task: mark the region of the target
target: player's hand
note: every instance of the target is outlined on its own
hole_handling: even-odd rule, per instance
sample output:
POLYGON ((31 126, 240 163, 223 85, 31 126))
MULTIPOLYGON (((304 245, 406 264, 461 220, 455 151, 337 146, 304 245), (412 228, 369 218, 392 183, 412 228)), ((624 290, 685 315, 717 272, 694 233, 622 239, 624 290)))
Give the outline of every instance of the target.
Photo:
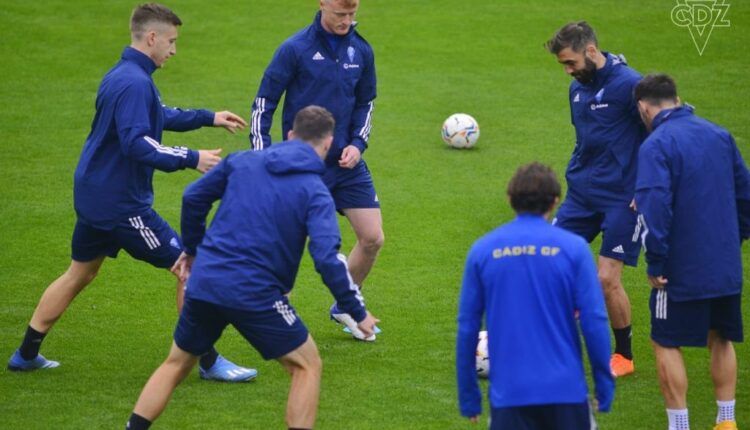
POLYGON ((181 282, 186 282, 191 272, 192 267, 195 257, 182 252, 170 270, 174 275, 178 277, 181 282))
POLYGON ((637 212, 637 207, 636 202, 634 197, 629 205, 630 209, 637 212))
POLYGON ((339 161, 339 166, 343 168, 351 169, 357 165, 361 158, 361 152, 356 146, 352 145, 347 145, 342 152, 341 157, 339 161))
POLYGON ((247 122, 239 116, 231 112, 227 111, 215 112, 213 125, 216 127, 223 127, 233 134, 247 126, 247 122))
POLYGON ((649 282, 653 289, 654 288, 659 289, 664 288, 664 287, 668 282, 668 280, 663 276, 653 276, 649 275, 648 278, 649 282))
POLYGON ((358 327, 366 339, 367 338, 374 337, 375 332, 374 329, 375 325, 381 321, 376 318, 367 310, 366 318, 358 323, 358 327))
POLYGON ((196 169, 202 173, 205 173, 215 166, 221 161, 221 157, 219 155, 223 149, 215 149, 213 150, 199 150, 199 160, 196 169))

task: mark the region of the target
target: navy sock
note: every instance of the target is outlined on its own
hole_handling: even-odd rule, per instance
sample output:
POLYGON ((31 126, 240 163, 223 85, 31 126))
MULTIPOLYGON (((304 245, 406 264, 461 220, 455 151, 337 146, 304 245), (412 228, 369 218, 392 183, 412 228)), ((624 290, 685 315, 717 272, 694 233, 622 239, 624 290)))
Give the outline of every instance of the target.
POLYGON ((216 347, 212 347, 210 351, 200 357, 200 367, 205 370, 209 369, 213 366, 217 359, 219 354, 215 348, 216 347))
POLYGON ((25 360, 30 360, 35 358, 38 354, 42 341, 46 335, 46 333, 42 333, 37 331, 30 326, 29 325, 19 350, 21 357, 25 360))
POLYGON ((128 421, 126 426, 126 430, 146 430, 150 428, 152 422, 141 416, 135 413, 132 413, 128 421))
POLYGON ((632 332, 630 324, 629 326, 619 329, 612 328, 615 338, 615 353, 619 354, 630 360, 634 359, 633 358, 631 342, 631 336, 632 332))

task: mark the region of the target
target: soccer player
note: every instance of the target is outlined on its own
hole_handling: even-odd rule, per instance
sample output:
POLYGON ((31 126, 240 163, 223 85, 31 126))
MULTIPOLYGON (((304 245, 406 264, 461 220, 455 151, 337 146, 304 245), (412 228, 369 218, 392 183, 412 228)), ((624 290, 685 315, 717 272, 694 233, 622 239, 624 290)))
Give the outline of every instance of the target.
POLYGON ((614 394, 614 379, 609 369, 610 344, 604 300, 593 260, 586 242, 578 236, 546 222, 559 200, 560 185, 551 169, 538 163, 532 163, 518 169, 507 188, 510 203, 517 215, 515 220, 496 229, 475 242, 468 254, 460 298, 456 355, 460 414, 476 422, 481 412, 481 396, 475 368, 475 354, 479 331, 484 316, 488 339, 488 352, 491 360, 489 398, 491 409, 491 429, 538 430, 592 429, 593 417, 589 408, 579 332, 575 312, 579 311, 580 325, 586 344, 595 384, 599 411, 609 411, 614 394), (552 358, 549 351, 556 351, 552 358))
MULTIPOLYGON (((177 233, 151 208, 153 201, 152 180, 154 169, 170 172, 187 168, 206 172, 220 161, 220 149, 195 151, 184 147, 166 147, 161 144, 163 130, 186 131, 206 126, 223 127, 233 133, 247 125, 242 118, 228 111, 214 113, 207 110, 183 110, 164 106, 151 75, 176 53, 177 28, 182 22, 171 10, 162 5, 151 3, 136 7, 130 19, 131 45, 124 49, 121 60, 105 75, 98 90, 95 115, 90 133, 84 146, 74 177, 74 203, 77 219, 72 239, 72 260, 68 270, 46 289, 31 319, 21 346, 10 359, 7 367, 15 372, 58 367, 59 363, 44 358, 39 352, 42 340, 74 299, 93 279, 107 256, 115 258, 121 248, 135 258, 159 268, 171 268, 180 255, 181 245, 177 233)), ((254 378, 257 372, 233 364, 211 349, 201 360, 200 377, 228 381, 242 381, 254 378)), ((177 307, 182 307, 183 283, 177 282, 177 307)))
POLYGON ((741 305, 742 278, 741 241, 750 237, 750 174, 732 136, 724 129, 695 115, 691 106, 681 104, 674 81, 664 74, 646 76, 634 90, 643 121, 652 132, 639 151, 635 201, 644 226, 643 240, 649 282, 653 288, 650 296, 651 336, 661 388, 665 400, 670 430, 688 430, 687 390, 688 378, 680 347, 708 345, 711 357, 710 366, 718 408, 715 430, 737 430, 734 413, 737 364, 733 343, 743 341, 741 305))
MULTIPOLYGON (((273 116, 282 95, 286 92, 282 117, 282 139, 286 139, 296 113, 304 107, 312 104, 324 107, 332 113, 336 121, 333 144, 326 159, 326 171, 322 179, 331 192, 338 211, 346 216, 355 233, 357 240, 348 258, 350 271, 355 283, 361 286, 371 269, 384 240, 380 207, 370 172, 362 156, 367 146, 372 123, 373 101, 376 96, 376 80, 373 50, 355 29, 354 18, 359 6, 359 0, 319 0, 320 9, 311 25, 296 33, 279 47, 265 72, 252 107, 250 137, 252 150, 262 150, 271 144, 270 132, 273 116)), ((339 320, 345 317, 334 304, 331 309, 332 318, 339 320)))
POLYGON ((143 389, 127 427, 131 430, 145 429, 161 414, 174 389, 193 367, 197 359, 213 345, 227 325, 232 324, 265 359, 277 359, 291 374, 291 386, 287 403, 286 420, 289 428, 312 429, 316 418, 322 364, 314 341, 286 297, 292 289, 307 236, 309 240, 309 250, 318 271, 342 310, 353 317, 350 329, 372 337, 376 319, 366 311, 362 297, 348 272, 345 257, 338 253, 341 241, 332 197, 320 178, 326 170, 323 161, 333 141, 334 118, 329 112, 319 106, 310 106, 298 111, 288 141, 261 152, 246 151, 230 155, 215 168, 187 188, 183 197, 182 220, 184 251, 176 266, 184 278, 189 275, 185 305, 175 330, 174 341, 168 358, 156 371, 143 389), (222 201, 209 228, 205 231, 206 218, 215 200, 222 201))
POLYGON ((629 300, 621 281, 623 265, 636 266, 639 252, 637 216, 630 206, 633 198, 638 148, 645 137, 645 131, 632 96, 633 89, 642 76, 626 65, 624 57, 600 51, 594 30, 584 21, 566 24, 545 45, 564 67, 565 72, 574 78, 570 85, 569 96, 572 123, 576 133, 576 143, 566 173, 568 192, 555 217, 553 224, 580 235, 590 242, 601 232, 603 236, 598 261, 598 275, 602 285, 610 322, 615 338, 615 350, 610 361, 613 374, 618 377, 634 373, 633 354, 631 344, 631 309, 629 300))

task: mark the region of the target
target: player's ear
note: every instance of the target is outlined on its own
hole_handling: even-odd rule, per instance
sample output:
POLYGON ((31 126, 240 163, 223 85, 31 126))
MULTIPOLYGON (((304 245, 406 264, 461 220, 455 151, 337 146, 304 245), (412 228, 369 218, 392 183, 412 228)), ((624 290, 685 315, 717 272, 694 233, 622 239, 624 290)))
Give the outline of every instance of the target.
POLYGON ((146 33, 145 37, 147 45, 148 46, 150 47, 155 45, 156 36, 156 32, 154 30, 150 30, 146 33))
POLYGON ((295 135, 293 128, 291 131, 290 129, 288 133, 287 134, 287 140, 292 140, 296 139, 296 133, 295 135))
POLYGON ((598 49, 596 45, 592 43, 589 43, 586 47, 584 52, 586 57, 590 59, 590 60, 594 60, 598 51, 598 49))

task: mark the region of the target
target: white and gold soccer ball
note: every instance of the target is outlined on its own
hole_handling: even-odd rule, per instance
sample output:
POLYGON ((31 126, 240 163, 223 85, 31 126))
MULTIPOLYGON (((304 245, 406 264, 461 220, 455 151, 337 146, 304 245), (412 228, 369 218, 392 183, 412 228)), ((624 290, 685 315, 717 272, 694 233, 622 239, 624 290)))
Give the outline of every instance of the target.
POLYGON ((482 378, 488 378, 490 370, 490 358, 488 352, 488 340, 487 331, 480 331, 479 333, 476 354, 476 367, 477 375, 482 378))
POLYGON ((480 135, 479 125, 473 117, 467 114, 461 113, 456 113, 447 118, 443 124, 442 129, 442 139, 450 146, 456 148, 470 148, 475 145, 480 135))

